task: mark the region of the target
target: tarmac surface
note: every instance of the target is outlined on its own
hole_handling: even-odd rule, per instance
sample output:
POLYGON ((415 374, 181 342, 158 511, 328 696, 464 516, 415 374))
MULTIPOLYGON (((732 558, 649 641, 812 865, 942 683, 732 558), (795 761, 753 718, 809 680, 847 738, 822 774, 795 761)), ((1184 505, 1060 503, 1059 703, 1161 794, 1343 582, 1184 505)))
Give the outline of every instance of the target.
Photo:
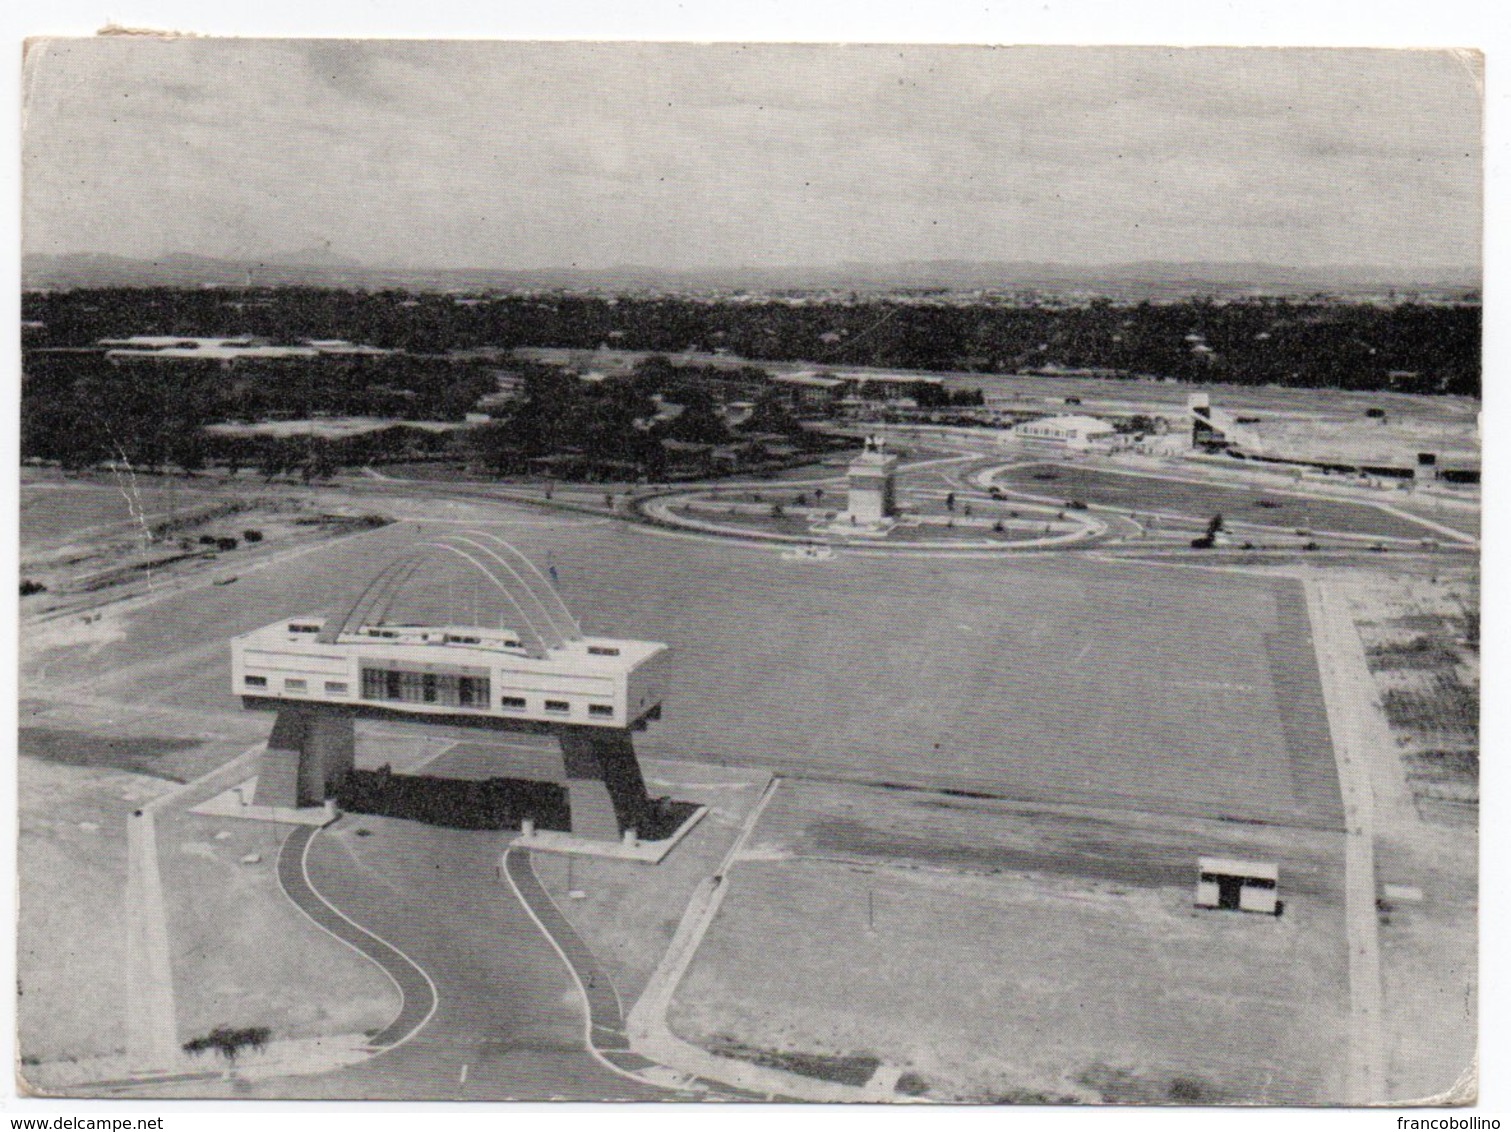
MULTIPOLYGON (((610 1071, 584 1049, 581 1000, 565 965, 498 872, 503 841, 498 834, 437 829, 400 821, 349 816, 313 837, 308 858, 309 878, 317 890, 370 936, 359 945, 398 977, 404 966, 389 953, 396 949, 435 984, 435 1012, 416 1029, 410 1024, 420 1008, 410 998, 419 986, 412 975, 404 976, 405 1004, 395 1022, 372 1040, 394 1044, 364 1063, 326 1073, 239 1083, 235 1096, 289 1099, 495 1100, 664 1100, 672 1094, 610 1071)), ((224 1083, 204 1083, 155 1095, 224 1095, 224 1083)))
POLYGON ((288 898, 318 925, 379 965, 393 981, 401 996, 401 1009, 388 1026, 370 1038, 373 1047, 392 1048, 417 1033, 430 1019, 438 1005, 436 990, 428 975, 402 952, 357 924, 324 899, 312 886, 307 875, 307 855, 319 828, 304 825, 293 830, 283 845, 277 864, 279 883, 288 898))

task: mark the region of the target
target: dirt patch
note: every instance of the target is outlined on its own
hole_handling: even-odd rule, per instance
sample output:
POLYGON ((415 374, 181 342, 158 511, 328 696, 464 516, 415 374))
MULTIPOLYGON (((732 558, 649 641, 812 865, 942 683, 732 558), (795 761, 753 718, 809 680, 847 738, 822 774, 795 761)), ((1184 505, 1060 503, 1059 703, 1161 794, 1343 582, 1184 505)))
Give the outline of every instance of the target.
POLYGON ((1096 1064, 1079 1075, 1078 1081, 1097 1092, 1105 1104, 1156 1104, 1198 1105, 1222 1103, 1230 1099, 1202 1078, 1190 1076, 1167 1077, 1146 1075, 1134 1069, 1096 1064))
MULTIPOLYGON (((123 486, 90 481, 24 485, 22 559, 27 579, 42 587, 23 600, 23 615, 92 610, 104 600, 117 600, 241 563, 249 566, 273 553, 317 539, 350 534, 388 523, 382 516, 321 509, 315 496, 292 489, 247 492, 232 481, 205 480, 182 486, 173 481, 151 482, 140 476, 123 486)), ((229 585, 235 577, 216 579, 229 585)))
POLYGON ((1426 1100, 1455 1088, 1472 1065, 1477 1046, 1479 749, 1478 724, 1478 570, 1421 563, 1340 576, 1335 584, 1346 588, 1395 747, 1386 757, 1398 758, 1398 802, 1390 805, 1391 790, 1376 793, 1389 820, 1376 817, 1376 872, 1383 886, 1379 911, 1388 1097, 1399 1102, 1426 1100))
POLYGON ((392 982, 375 966, 313 924, 287 899, 277 879, 275 866, 289 827, 265 823, 222 819, 190 814, 174 806, 157 817, 157 840, 167 912, 176 998, 178 1041, 187 1041, 219 1027, 267 1026, 276 1040, 379 1030, 398 1012, 399 1000, 392 982))
POLYGON ((1128 1066, 1167 1103, 1175 1082, 1199 1083, 1192 1096, 1272 1103, 1326 1103, 1341 1098, 1348 995, 1341 913, 1329 905, 1297 900, 1282 919, 1196 911, 1185 888, 1114 890, 1058 876, 971 876, 798 859, 742 861, 730 877, 731 891, 676 996, 669 1019, 676 1033, 708 1048, 730 1038, 755 1049, 850 1055, 860 1049, 923 1080, 936 1100, 1036 1103, 1108 1099, 1080 1078, 1094 1065, 1128 1066))
POLYGON ((765 816, 745 859, 825 859, 862 866, 883 865, 982 875, 1013 874, 1071 878, 1113 893, 1131 888, 1184 889, 1194 883, 1196 857, 1211 855, 1276 862, 1289 895, 1332 904, 1340 899, 1342 869, 1334 833, 1228 822, 1172 819, 1155 815, 1031 805, 1001 800, 953 797, 943 794, 788 780, 765 816))
POLYGON ((18 855, 19 913, 16 939, 18 1056, 32 1062, 80 1061, 122 1053, 125 1045, 125 953, 126 815, 169 788, 163 780, 113 769, 75 766, 22 757, 18 764, 19 826, 18 855))
POLYGON ((1419 814, 1428 822, 1464 828, 1477 826, 1479 795, 1479 758, 1477 750, 1428 750, 1404 754, 1407 781, 1416 802, 1419 814))
POLYGON ((759 1066, 787 1071, 809 1077, 854 1086, 862 1086, 869 1081, 881 1064, 880 1059, 870 1054, 849 1055, 787 1050, 769 1050, 750 1046, 720 1034, 710 1041, 707 1048, 717 1056, 745 1061, 759 1066))
POLYGON ((50 728, 23 727, 19 730, 18 749, 21 755, 67 766, 90 766, 139 773, 179 783, 187 781, 167 765, 167 756, 199 746, 201 742, 195 739, 110 737, 50 728))

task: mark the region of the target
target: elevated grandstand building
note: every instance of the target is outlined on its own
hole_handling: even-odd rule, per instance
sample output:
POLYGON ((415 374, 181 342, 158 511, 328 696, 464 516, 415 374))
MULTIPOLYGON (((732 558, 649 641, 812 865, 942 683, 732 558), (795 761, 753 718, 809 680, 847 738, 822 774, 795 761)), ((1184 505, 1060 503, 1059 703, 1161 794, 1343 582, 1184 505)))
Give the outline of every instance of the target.
POLYGON ((611 840, 643 827, 648 800, 630 734, 660 716, 671 650, 660 642, 586 636, 552 587, 527 558, 493 535, 471 532, 442 536, 385 566, 339 617, 291 617, 232 639, 232 687, 247 707, 276 709, 278 715, 257 777, 254 805, 294 809, 323 803, 355 767, 355 718, 368 717, 550 734, 560 742, 560 781, 568 790, 573 834, 611 840), (515 625, 426 624, 391 619, 390 611, 408 586, 442 559, 463 562, 500 597, 515 625))

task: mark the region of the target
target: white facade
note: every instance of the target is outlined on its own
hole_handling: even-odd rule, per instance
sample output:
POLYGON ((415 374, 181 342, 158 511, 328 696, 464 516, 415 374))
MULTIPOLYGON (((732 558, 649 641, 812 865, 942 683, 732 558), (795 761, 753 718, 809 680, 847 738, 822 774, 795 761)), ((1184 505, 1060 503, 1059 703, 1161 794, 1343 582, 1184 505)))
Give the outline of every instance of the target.
POLYGON ((847 471, 847 513, 855 523, 876 525, 888 522, 896 512, 895 477, 898 460, 896 456, 886 454, 881 444, 868 439, 865 448, 850 464, 847 471))
POLYGON ((1115 435, 1115 429, 1105 421, 1082 415, 1066 415, 1021 422, 1004 435, 1003 441, 1083 450, 1093 442, 1108 439, 1115 435))
POLYGON ((256 699, 346 704, 426 715, 457 715, 625 728, 656 712, 664 696, 670 649, 656 642, 587 637, 542 650, 527 648, 513 631, 451 626, 363 625, 330 641, 321 640, 321 620, 296 617, 232 638, 233 694, 256 699))

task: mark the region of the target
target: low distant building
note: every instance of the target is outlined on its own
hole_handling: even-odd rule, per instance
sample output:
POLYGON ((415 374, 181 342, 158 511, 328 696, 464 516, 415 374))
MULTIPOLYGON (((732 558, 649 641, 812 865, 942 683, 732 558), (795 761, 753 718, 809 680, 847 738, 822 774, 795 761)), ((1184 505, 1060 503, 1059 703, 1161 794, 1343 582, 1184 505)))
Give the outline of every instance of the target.
POLYGON ((1244 418, 1212 405, 1209 393, 1197 391, 1189 394, 1187 400, 1187 412, 1191 422, 1191 443, 1193 448, 1215 451, 1241 447, 1245 452, 1253 454, 1261 453, 1266 449, 1255 430, 1244 426, 1254 423, 1257 418, 1244 418))
POLYGON ((774 375, 772 381, 786 394, 789 405, 796 411, 827 411, 833 407, 844 392, 846 383, 839 378, 824 376, 808 371, 797 372, 774 375))
POLYGON ((1077 450, 1083 450, 1095 443, 1109 441, 1116 435, 1113 425, 1101 419, 1082 415, 1063 415, 1024 421, 1013 427, 1002 437, 1005 442, 1037 447, 1077 450))
POLYGON ((847 391, 865 403, 881 406, 900 407, 918 407, 919 400, 915 393, 919 386, 933 387, 942 390, 944 386, 944 379, 920 374, 894 373, 874 373, 863 371, 845 371, 835 373, 835 377, 846 383, 847 391))
POLYGON ((1448 456, 1439 459, 1435 467, 1435 477, 1442 482, 1456 484, 1478 484, 1482 481, 1480 463, 1477 458, 1448 456))
POLYGON ((336 339, 312 339, 293 345, 275 345, 267 338, 250 336, 232 337, 207 337, 140 335, 131 337, 101 339, 97 344, 105 349, 105 358, 117 362, 147 361, 212 362, 226 365, 241 361, 270 361, 319 358, 329 356, 385 356, 393 351, 336 339))
POLYGON ((754 413, 756 407, 755 402, 742 400, 723 403, 718 407, 718 411, 728 427, 737 428, 746 423, 754 413))

